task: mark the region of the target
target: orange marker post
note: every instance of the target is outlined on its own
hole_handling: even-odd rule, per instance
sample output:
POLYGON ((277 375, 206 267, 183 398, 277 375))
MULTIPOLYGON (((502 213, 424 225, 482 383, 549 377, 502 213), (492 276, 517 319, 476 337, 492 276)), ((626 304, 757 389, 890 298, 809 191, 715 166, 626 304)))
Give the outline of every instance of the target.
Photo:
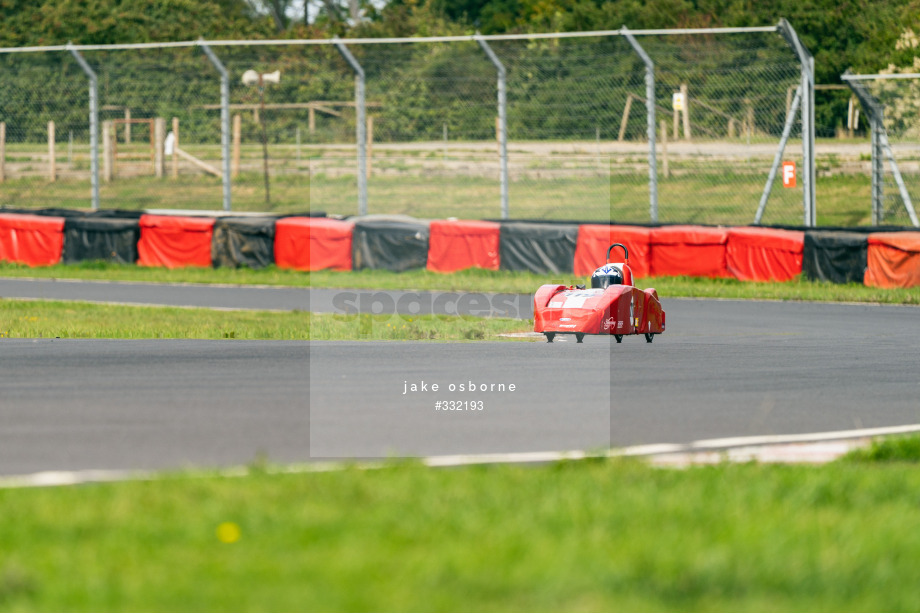
POLYGON ((796 188, 796 165, 794 161, 784 161, 782 165, 782 180, 784 188, 796 188))

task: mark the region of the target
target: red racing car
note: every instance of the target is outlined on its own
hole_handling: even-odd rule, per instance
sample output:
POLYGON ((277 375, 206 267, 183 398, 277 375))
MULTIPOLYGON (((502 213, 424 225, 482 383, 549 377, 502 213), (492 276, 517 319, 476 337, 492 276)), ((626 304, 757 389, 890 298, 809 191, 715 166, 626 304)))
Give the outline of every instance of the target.
POLYGON ((584 286, 544 285, 539 288, 534 297, 534 331, 544 333, 548 342, 552 343, 556 334, 574 334, 580 344, 586 334, 598 335, 611 334, 619 344, 624 335, 644 334, 647 342, 651 343, 655 334, 659 334, 665 331, 665 317, 656 290, 652 288, 642 290, 633 286, 633 276, 628 264, 628 251, 624 245, 617 243, 610 246, 607 251, 606 264, 596 269, 592 276, 590 290, 584 286), (624 262, 609 263, 611 250, 618 246, 624 251, 624 262))

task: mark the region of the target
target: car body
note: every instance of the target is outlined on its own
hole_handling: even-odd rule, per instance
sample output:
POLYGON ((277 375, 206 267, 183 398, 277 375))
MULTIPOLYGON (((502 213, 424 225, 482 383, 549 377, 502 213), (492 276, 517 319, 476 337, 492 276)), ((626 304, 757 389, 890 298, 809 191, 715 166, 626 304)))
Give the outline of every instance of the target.
POLYGON ((655 335, 665 332, 665 315, 656 290, 652 288, 644 290, 634 287, 632 273, 628 265, 628 252, 625 246, 614 243, 607 251, 607 263, 597 269, 592 276, 592 288, 551 284, 541 286, 534 295, 534 331, 543 333, 550 343, 557 334, 574 334, 578 342, 582 342, 584 335, 613 335, 619 344, 626 335, 645 335, 646 341, 650 343, 655 335), (610 251, 618 246, 624 250, 624 262, 609 263, 610 251))

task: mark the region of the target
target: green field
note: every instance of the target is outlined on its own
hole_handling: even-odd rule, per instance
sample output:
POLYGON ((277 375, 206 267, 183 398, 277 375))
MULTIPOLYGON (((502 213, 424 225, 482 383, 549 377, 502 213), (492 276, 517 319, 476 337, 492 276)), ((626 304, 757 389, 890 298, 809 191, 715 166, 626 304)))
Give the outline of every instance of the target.
MULTIPOLYGON (((512 219, 649 222, 648 165, 644 153, 604 153, 595 156, 582 149, 591 145, 578 144, 579 153, 572 153, 573 143, 527 142, 510 148, 509 208, 512 219)), ((410 148, 376 149, 369 162, 372 171, 368 181, 368 213, 403 214, 423 218, 497 219, 501 216, 497 160, 492 151, 483 150, 479 144, 452 143, 449 156, 444 156, 436 143, 410 148)), ((233 209, 238 211, 283 213, 317 211, 343 215, 357 215, 357 189, 353 155, 347 148, 281 145, 271 146, 270 198, 266 200, 260 146, 243 147, 243 170, 232 182, 233 209)), ((669 177, 658 169, 659 222, 741 225, 753 223, 771 160, 767 158, 727 158, 711 155, 671 156, 669 177)), ((114 179, 100 184, 100 207, 124 209, 164 208, 221 210, 222 187, 220 178, 184 168, 177 179, 172 177, 170 161, 165 178, 155 178, 147 162, 121 163, 114 179)), ((0 206, 89 208, 91 191, 88 176, 88 153, 79 148, 71 163, 59 149, 60 179, 50 183, 34 150, 39 146, 18 144, 7 151, 10 164, 6 181, 0 183, 0 206)), ((870 224, 870 176, 841 173, 837 155, 818 157, 817 216, 818 225, 850 226, 870 224)), ((803 223, 801 187, 786 191, 777 180, 762 223, 798 225, 803 223)), ((215 145, 187 145, 190 152, 219 168, 220 151, 215 145)), ((149 146, 137 143, 119 148, 142 158, 149 153, 149 146)), ((906 215, 898 211, 890 223, 907 223, 906 215)), ((905 176, 911 190, 917 187, 912 175, 905 176)))
MULTIPOLYGON (((187 268, 177 269, 153 268, 95 262, 44 267, 32 267, 0 261, 0 277, 136 281, 159 283, 204 283, 300 287, 483 292, 530 294, 544 283, 581 284, 588 280, 572 275, 541 275, 525 272, 466 270, 448 274, 419 270, 397 273, 381 270, 299 272, 279 269, 273 266, 261 270, 221 268, 187 268)), ((656 287, 662 299, 685 297, 806 301, 860 302, 891 304, 920 304, 920 288, 883 289, 866 287, 860 284, 836 284, 810 281, 799 278, 783 283, 742 282, 737 280, 676 277, 651 277, 636 279, 638 287, 656 287)))
POLYGON ((246 477, 188 474, 166 475, 156 479, 70 487, 0 490, 0 609, 16 611, 916 611, 920 606, 916 588, 920 582, 917 492, 920 486, 915 439, 912 452, 891 463, 876 453, 821 466, 718 465, 681 470, 655 469, 636 461, 602 460, 531 466, 483 466, 434 471, 409 462, 375 469, 296 474, 274 473, 257 462, 246 477))

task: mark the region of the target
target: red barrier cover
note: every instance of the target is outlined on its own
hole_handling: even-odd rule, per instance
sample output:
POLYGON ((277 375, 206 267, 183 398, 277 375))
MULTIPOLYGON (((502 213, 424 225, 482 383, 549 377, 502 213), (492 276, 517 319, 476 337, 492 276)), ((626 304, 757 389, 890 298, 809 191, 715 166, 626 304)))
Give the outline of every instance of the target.
POLYGON ((446 273, 469 268, 479 268, 493 270, 499 270, 500 224, 492 222, 464 220, 433 220, 430 224, 429 247, 427 259, 427 268, 432 271, 446 273))
POLYGON ((64 218, 26 214, 0 214, 0 261, 4 260, 34 266, 46 266, 58 263, 61 258, 63 247, 63 238, 64 218))
POLYGON ((672 226, 651 229, 650 238, 650 252, 651 272, 652 276, 673 276, 730 277, 726 261, 726 244, 728 236, 728 230, 724 228, 716 228, 693 226, 672 226))
POLYGON ((327 269, 340 270, 352 270, 352 238, 354 223, 326 218, 290 217, 280 219, 276 222, 274 251, 276 265, 281 268, 309 271, 327 269))
POLYGON ((144 214, 139 220, 140 236, 137 247, 138 253, 138 264, 142 266, 160 266, 171 268, 190 266, 211 267, 211 246, 214 222, 214 218, 148 215, 144 214))
POLYGON ((905 232, 875 233, 868 235, 867 267, 864 278, 865 285, 873 287, 890 288, 920 286, 920 232, 905 232))
MULTIPOLYGON (((596 268, 605 264, 606 250, 614 243, 623 243, 629 252, 629 265, 634 277, 647 277, 650 271, 649 260, 649 252, 650 228, 614 225, 583 225, 579 227, 574 260, 574 274, 580 276, 591 276, 596 268)), ((610 256, 615 261, 619 261, 623 253, 617 249, 610 256)))
POLYGON ((804 232, 776 229, 749 227, 729 228, 726 250, 727 269, 735 278, 745 281, 787 281, 802 273, 804 241, 804 232))

